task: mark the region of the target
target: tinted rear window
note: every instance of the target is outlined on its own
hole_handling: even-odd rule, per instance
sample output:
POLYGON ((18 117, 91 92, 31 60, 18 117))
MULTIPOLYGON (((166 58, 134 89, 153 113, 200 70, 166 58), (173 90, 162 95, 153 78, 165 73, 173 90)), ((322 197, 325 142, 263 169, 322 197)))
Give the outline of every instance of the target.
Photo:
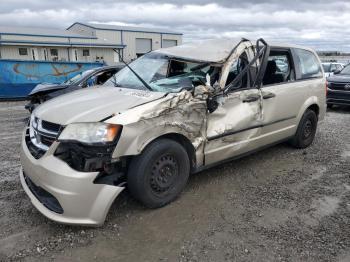
POLYGON ((318 77, 322 77, 322 72, 320 64, 314 53, 311 52, 307 50, 299 49, 295 49, 296 57, 297 55, 296 64, 297 62, 300 70, 300 79, 305 79, 318 77))

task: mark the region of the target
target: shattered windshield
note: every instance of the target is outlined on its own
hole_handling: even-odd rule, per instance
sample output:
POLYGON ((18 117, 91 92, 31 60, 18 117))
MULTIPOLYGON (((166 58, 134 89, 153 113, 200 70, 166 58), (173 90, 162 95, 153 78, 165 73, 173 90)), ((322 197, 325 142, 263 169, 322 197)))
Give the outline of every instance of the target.
MULTIPOLYGON (((206 81, 206 75, 217 71, 208 63, 200 63, 177 60, 176 59, 167 57, 161 54, 154 53, 150 53, 130 63, 129 65, 149 86, 153 91, 164 92, 178 92, 183 89, 187 89, 189 90, 198 85, 205 85, 206 81)), ((144 85, 128 67, 125 67, 109 79, 104 85, 107 86, 113 86, 137 89, 147 89, 144 85)))
POLYGON ((62 83, 64 85, 71 85, 75 84, 79 81, 84 77, 90 74, 95 71, 93 69, 89 69, 91 70, 88 70, 81 72, 73 77, 69 79, 62 83))

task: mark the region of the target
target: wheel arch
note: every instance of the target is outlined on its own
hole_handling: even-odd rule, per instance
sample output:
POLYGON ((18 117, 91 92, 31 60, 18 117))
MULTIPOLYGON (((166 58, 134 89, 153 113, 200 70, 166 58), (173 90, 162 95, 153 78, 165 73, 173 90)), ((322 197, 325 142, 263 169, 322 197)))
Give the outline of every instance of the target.
POLYGON ((317 104, 313 104, 309 106, 306 110, 310 109, 310 110, 314 111, 317 117, 318 118, 320 111, 320 109, 318 105, 317 104))
POLYGON ((142 150, 143 152, 145 148, 152 143, 157 140, 164 138, 172 140, 178 143, 184 147, 188 155, 190 162, 190 171, 192 172, 195 170, 196 166, 196 151, 192 143, 191 142, 187 137, 182 134, 178 133, 166 133, 155 138, 151 141, 149 141, 145 147, 144 146, 142 150))
POLYGON ((304 114, 308 109, 313 110, 316 114, 318 119, 323 118, 321 117, 322 113, 321 107, 318 98, 315 96, 311 96, 313 97, 309 97, 304 103, 299 112, 297 116, 297 123, 299 123, 301 119, 304 114))

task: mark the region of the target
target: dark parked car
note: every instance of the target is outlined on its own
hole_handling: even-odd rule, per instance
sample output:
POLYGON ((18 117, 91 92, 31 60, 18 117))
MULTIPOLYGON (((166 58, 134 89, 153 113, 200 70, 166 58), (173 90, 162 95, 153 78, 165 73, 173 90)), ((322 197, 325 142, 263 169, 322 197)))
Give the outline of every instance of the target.
POLYGON ((348 65, 338 73, 336 70, 335 74, 327 78, 328 82, 328 86, 327 103, 328 106, 337 105, 350 105, 350 65, 348 65))
POLYGON ((29 93, 28 97, 30 102, 24 107, 31 112, 40 104, 48 100, 58 96, 64 94, 71 92, 75 90, 92 86, 101 85, 105 83, 110 77, 120 70, 124 66, 120 65, 115 66, 106 66, 92 69, 84 71, 78 74, 72 78, 60 84, 43 83, 38 85, 29 93))

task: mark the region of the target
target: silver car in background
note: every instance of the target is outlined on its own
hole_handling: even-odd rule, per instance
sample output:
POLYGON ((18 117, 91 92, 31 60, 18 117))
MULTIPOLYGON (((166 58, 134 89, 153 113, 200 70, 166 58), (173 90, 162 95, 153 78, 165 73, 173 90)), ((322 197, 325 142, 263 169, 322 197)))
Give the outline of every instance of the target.
POLYGON ((335 73, 337 73, 341 71, 345 66, 343 63, 333 62, 324 62, 323 64, 322 62, 323 71, 324 69, 324 74, 326 78, 333 75, 335 73))

